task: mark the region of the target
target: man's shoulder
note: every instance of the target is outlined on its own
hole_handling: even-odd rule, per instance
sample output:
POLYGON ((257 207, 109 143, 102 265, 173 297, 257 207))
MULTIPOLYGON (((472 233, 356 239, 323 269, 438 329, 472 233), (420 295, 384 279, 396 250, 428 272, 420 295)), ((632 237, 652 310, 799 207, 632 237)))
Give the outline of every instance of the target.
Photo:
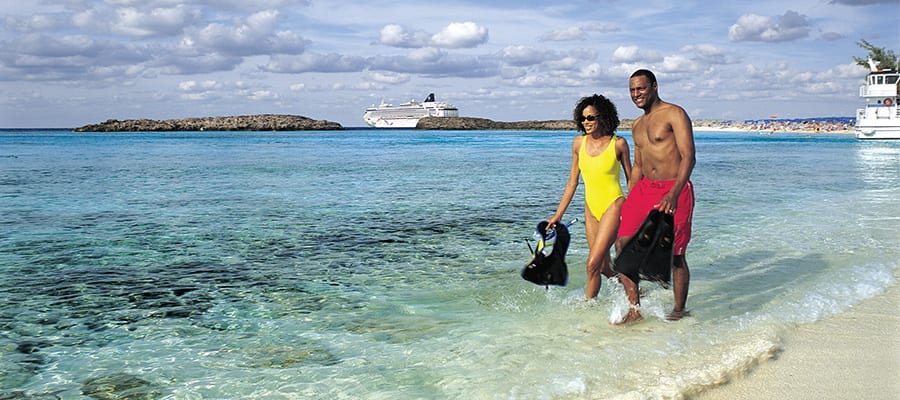
POLYGON ((636 126, 644 122, 644 118, 646 115, 647 114, 642 114, 634 119, 632 122, 632 126, 636 126))
POLYGON ((663 102, 657 111, 660 120, 673 124, 680 124, 686 121, 690 121, 690 118, 686 111, 679 105, 673 103, 663 102))
POLYGON ((680 106, 676 104, 668 102, 662 101, 661 102, 659 110, 668 113, 681 113, 686 114, 685 110, 680 106))

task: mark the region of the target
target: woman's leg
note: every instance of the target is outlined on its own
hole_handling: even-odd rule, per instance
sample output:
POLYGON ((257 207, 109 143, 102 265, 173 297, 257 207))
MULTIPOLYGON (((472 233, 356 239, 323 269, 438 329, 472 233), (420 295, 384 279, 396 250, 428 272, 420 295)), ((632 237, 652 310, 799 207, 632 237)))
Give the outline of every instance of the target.
MULTIPOLYGON (((585 298, 592 299, 596 297, 600 290, 601 280, 599 276, 592 267, 592 263, 599 256, 595 254, 600 249, 594 244, 600 227, 600 221, 591 213, 590 208, 585 205, 585 227, 587 243, 589 248, 589 254, 586 266, 586 275, 585 298)), ((597 272, 600 270, 596 269, 597 272)))
POLYGON ((609 277, 616 275, 611 268, 610 249, 615 239, 619 224, 620 211, 625 198, 618 198, 606 209, 599 221, 590 214, 590 210, 586 206, 586 220, 587 236, 590 251, 586 267, 587 271, 587 282, 585 290, 586 297, 590 299, 596 297, 599 292, 602 281, 602 276, 609 277))

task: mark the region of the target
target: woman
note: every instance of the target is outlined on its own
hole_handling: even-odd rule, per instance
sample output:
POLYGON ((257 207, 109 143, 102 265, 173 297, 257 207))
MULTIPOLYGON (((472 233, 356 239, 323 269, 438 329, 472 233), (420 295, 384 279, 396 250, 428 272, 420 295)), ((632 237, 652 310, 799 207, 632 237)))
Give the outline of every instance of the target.
POLYGON ((615 106, 612 102, 603 96, 595 94, 579 100, 574 110, 573 115, 578 131, 584 133, 574 138, 572 144, 572 160, 569 178, 555 215, 548 220, 551 227, 561 220, 576 191, 581 174, 585 183, 585 215, 586 235, 589 248, 589 255, 586 266, 587 276, 585 291, 586 298, 591 299, 596 298, 601 286, 601 274, 610 277, 616 274, 611 270, 610 248, 615 240, 619 224, 621 207, 624 202, 624 193, 621 186, 619 168, 623 170, 627 179, 631 172, 631 162, 627 140, 615 135, 619 120, 615 106))

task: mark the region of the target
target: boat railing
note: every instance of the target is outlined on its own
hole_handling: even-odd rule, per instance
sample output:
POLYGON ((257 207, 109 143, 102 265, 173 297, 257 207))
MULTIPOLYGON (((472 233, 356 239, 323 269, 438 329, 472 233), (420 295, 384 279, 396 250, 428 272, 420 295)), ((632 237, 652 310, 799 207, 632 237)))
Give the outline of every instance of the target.
POLYGON ((883 96, 888 97, 893 96, 897 96, 897 85, 882 85, 868 86, 864 85, 860 87, 860 97, 872 97, 883 96))

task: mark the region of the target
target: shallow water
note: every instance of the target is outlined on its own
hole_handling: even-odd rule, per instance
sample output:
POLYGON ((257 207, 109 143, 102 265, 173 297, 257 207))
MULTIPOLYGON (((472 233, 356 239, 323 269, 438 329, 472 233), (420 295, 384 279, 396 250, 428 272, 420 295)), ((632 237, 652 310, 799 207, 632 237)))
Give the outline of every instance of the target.
MULTIPOLYGON (((692 277, 688 306, 693 316, 673 324, 662 319, 672 303, 671 291, 645 283, 644 322, 624 328, 607 325, 628 309, 620 286, 605 281, 598 300, 582 301, 586 252, 583 224, 572 225, 568 287, 544 289, 517 276, 530 254, 525 243, 537 222, 553 214, 568 173, 571 132, 457 132, 351 130, 338 132, 149 133, 81 134, 59 131, 0 131, 0 365, 0 398, 161 398, 371 399, 458 398, 487 399, 680 398, 716 385, 779 351, 784 331, 836 314, 892 285, 899 257, 900 142, 859 142, 848 136, 697 132, 695 236, 687 251, 692 277)), ((566 217, 582 217, 581 189, 566 217)))

